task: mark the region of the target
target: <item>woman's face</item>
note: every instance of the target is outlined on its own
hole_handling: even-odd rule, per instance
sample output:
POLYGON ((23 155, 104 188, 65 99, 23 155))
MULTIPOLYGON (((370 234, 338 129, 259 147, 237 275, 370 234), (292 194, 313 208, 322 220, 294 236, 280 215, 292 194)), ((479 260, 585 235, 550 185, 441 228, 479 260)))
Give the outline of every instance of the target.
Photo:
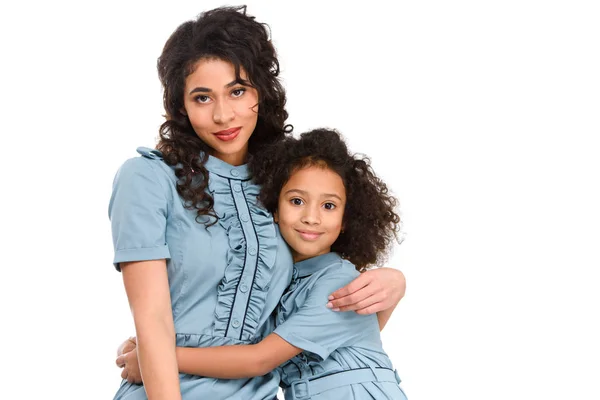
POLYGON ((292 254, 296 262, 330 252, 332 244, 337 240, 343 225, 343 219, 346 200, 346 192, 341 176, 326 167, 316 166, 311 166, 295 171, 281 190, 277 211, 274 215, 275 220, 278 224, 282 235, 292 250, 292 254))
MULTIPOLYGON (((243 85, 236 81, 234 66, 230 63, 219 59, 202 59, 196 65, 195 71, 186 78, 184 93, 184 108, 194 130, 203 142, 212 148, 212 155, 232 165, 239 165, 244 163, 248 152, 248 142, 257 124, 258 112, 258 93, 255 88, 243 85)), ((239 74, 242 79, 247 80, 246 72, 242 69, 239 74)))

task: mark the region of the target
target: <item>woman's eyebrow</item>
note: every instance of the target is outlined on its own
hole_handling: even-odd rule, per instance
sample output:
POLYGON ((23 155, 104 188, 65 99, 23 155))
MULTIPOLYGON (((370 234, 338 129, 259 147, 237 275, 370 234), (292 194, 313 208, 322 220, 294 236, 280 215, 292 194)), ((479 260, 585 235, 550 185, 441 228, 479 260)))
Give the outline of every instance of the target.
MULTIPOLYGON (((204 87, 196 87, 189 92, 190 95, 199 92, 204 93, 208 93, 212 92, 212 89, 204 87)), ((245 85, 239 80, 236 79, 231 82, 227 84, 223 87, 228 88, 229 88, 238 84, 245 85)))
POLYGON ((189 92, 190 95, 198 92, 207 93, 213 92, 212 91, 212 90, 208 88, 204 87, 197 87, 193 89, 189 92))

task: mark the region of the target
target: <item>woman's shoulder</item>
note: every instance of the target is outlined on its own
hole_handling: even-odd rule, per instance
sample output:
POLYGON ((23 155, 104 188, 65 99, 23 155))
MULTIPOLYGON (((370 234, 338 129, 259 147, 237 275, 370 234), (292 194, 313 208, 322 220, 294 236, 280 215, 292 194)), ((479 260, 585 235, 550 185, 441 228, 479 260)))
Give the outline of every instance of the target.
POLYGON ((136 176, 143 176, 148 178, 155 177, 160 180, 167 178, 171 181, 175 178, 172 168, 163 161, 162 153, 158 150, 145 147, 139 147, 136 149, 138 156, 127 159, 118 170, 116 178, 130 178, 136 176))

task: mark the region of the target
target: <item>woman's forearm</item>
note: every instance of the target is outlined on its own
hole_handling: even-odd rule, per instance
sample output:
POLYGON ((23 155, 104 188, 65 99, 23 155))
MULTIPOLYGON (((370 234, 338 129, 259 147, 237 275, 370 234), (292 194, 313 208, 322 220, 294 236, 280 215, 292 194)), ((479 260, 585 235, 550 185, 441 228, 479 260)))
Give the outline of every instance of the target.
POLYGON ((149 400, 180 400, 181 396, 175 349, 175 332, 172 314, 167 272, 165 260, 152 260, 121 264, 122 274, 136 329, 138 350, 137 350, 142 380, 149 400))
POLYGON ((377 317, 379 325, 380 330, 381 332, 389 320, 392 314, 398 303, 397 303, 391 307, 388 308, 388 309, 377 312, 377 317))
POLYGON ((141 374, 144 384, 145 390, 149 400, 161 399, 181 399, 175 347, 175 335, 172 321, 161 321, 156 318, 149 318, 143 321, 136 322, 136 331, 138 339, 138 346, 137 348, 141 374))

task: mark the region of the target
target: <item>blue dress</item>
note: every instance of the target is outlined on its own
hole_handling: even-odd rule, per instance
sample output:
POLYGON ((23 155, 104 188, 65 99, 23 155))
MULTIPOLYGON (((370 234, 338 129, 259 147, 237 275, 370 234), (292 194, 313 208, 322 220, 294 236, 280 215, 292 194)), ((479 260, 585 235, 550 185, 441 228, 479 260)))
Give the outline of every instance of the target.
MULTIPOLYGON (((166 259, 177 347, 204 347, 256 343, 272 332, 274 325, 273 313, 292 276, 292 259, 288 247, 279 234, 270 214, 258 204, 259 187, 251 181, 247 165, 233 166, 211 156, 205 165, 209 173, 208 190, 214 198, 214 210, 219 217, 215 224, 207 227, 196 221, 196 210, 187 210, 176 190, 176 178, 173 168, 164 163, 160 151, 139 147, 141 156, 127 160, 116 173, 109 208, 115 253, 114 264, 118 270, 120 262, 166 259)), ((276 371, 263 376, 249 379, 225 380, 180 374, 180 385, 183 399, 274 399, 278 389, 279 377, 276 371)), ((123 381, 114 399, 132 400, 147 399, 143 386, 123 381)))
POLYGON ((360 315, 353 312, 334 312, 326 307, 327 299, 331 293, 355 279, 359 274, 352 263, 343 259, 336 253, 328 253, 294 264, 292 283, 282 297, 278 308, 275 333, 294 346, 303 349, 302 353, 279 367, 286 399, 338 400, 359 399, 394 399, 407 400, 399 386, 400 380, 382 346, 377 315, 360 315))

